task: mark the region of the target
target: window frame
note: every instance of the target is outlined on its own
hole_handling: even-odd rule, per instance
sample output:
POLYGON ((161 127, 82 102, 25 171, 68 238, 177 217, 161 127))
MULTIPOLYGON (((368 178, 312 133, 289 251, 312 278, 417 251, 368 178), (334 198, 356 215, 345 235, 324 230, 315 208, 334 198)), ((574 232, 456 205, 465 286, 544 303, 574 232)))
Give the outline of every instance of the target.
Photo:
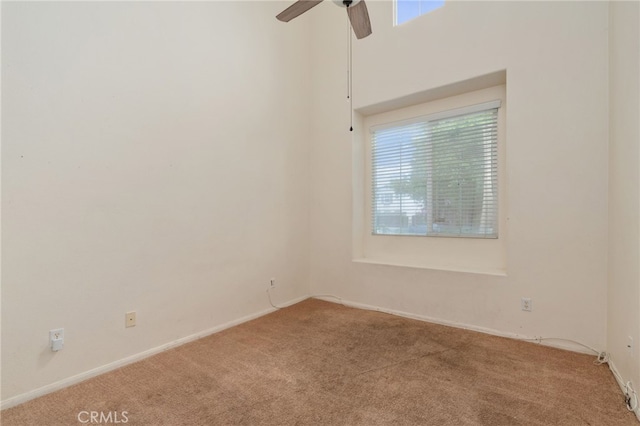
POLYGON ((409 96, 361 108, 358 112, 361 131, 356 130, 353 148, 353 199, 352 218, 353 262, 439 270, 467 272, 502 276, 506 274, 507 264, 506 244, 508 236, 507 217, 507 194, 506 134, 507 96, 506 71, 500 71, 471 79, 435 88, 409 96), (422 238, 412 235, 372 235, 372 208, 370 127, 382 124, 407 120, 416 117, 494 100, 501 99, 501 106, 498 110, 498 238, 462 238, 454 237, 422 238))
MULTIPOLYGON (((406 233, 376 232, 375 220, 377 216, 379 204, 374 201, 373 145, 376 132, 394 129, 415 124, 425 124, 480 113, 496 110, 496 139, 489 144, 483 145, 484 149, 489 148, 497 154, 498 148, 498 140, 497 129, 502 102, 501 98, 489 101, 468 105, 401 120, 369 126, 368 149, 369 172, 367 177, 370 183, 371 193, 368 206, 371 217, 369 224, 369 230, 373 236, 408 236, 438 238, 467 238, 494 239, 499 237, 499 193, 497 196, 490 234, 474 233, 428 231, 435 224, 434 220, 428 221, 425 233, 406 233)), ((496 169, 494 184, 498 187, 498 174, 496 169)), ((432 167, 425 164, 426 169, 432 172, 432 167)), ((431 218, 434 211, 426 215, 431 218)), ((427 179, 427 187, 431 180, 427 179)), ((395 196, 399 194, 383 194, 395 196)), ((497 170, 499 164, 495 164, 497 170)))

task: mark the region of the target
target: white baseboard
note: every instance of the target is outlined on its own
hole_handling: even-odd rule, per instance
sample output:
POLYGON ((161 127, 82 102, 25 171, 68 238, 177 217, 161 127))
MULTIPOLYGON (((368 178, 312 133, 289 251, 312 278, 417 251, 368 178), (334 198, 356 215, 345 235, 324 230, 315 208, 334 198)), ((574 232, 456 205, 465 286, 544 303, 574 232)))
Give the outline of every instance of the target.
MULTIPOLYGON (((622 381, 621 376, 615 365, 615 363, 610 359, 609 358, 608 364, 611 371, 616 381, 624 394, 626 390, 626 386, 624 382, 622 381)), ((634 412, 639 422, 640 420, 640 404, 639 404, 634 411, 634 412)))
MULTIPOLYGON (((239 318, 206 330, 193 334, 159 346, 113 362, 61 380, 39 388, 7 399, 0 402, 0 410, 15 406, 36 398, 67 387, 127 365, 144 359, 167 350, 187 343, 219 332, 229 328, 252 320, 276 311, 274 307, 265 310, 239 318)), ((307 299, 308 295, 291 300, 282 305, 284 307, 295 304, 307 299)))
MULTIPOLYGON (((593 351, 575 342, 563 340, 559 338, 554 341, 554 338, 547 338, 551 341, 541 341, 536 337, 527 336, 483 327, 446 320, 390 309, 349 301, 336 296, 322 295, 312 297, 334 303, 338 303, 350 307, 381 312, 417 320, 458 328, 479 332, 492 335, 520 340, 530 341, 547 346, 591 355, 595 355, 593 351)), ((616 381, 624 394, 625 391, 625 384, 619 380, 620 375, 617 370, 613 362, 609 360, 608 364, 616 381)), ((634 412, 640 422, 640 404, 634 411, 634 412)))
POLYGON ((354 302, 339 298, 335 296, 324 295, 320 296, 310 296, 333 303, 340 303, 346 306, 363 309, 381 312, 412 319, 432 323, 473 331, 479 332, 491 335, 510 338, 520 340, 528 341, 546 346, 562 349, 585 354, 594 355, 593 351, 583 346, 578 343, 561 339, 549 338, 543 338, 549 340, 542 340, 537 336, 529 336, 468 324, 416 314, 354 302), (337 298, 341 302, 336 302, 337 298))
MULTIPOLYGON (((25 393, 7 399, 0 402, 0 409, 5 409, 21 404, 30 400, 67 387, 149 357, 167 350, 210 335, 276 311, 276 308, 271 308, 249 315, 240 318, 168 343, 113 362, 25 393)), ((479 332, 492 335, 522 340, 537 341, 536 337, 528 336, 446 320, 390 309, 345 300, 334 296, 324 295, 309 295, 296 298, 278 306, 285 307, 290 306, 312 297, 330 302, 342 304, 351 307, 381 312, 417 320, 479 332)), ((581 346, 570 342, 556 341, 558 342, 540 342, 540 344, 576 352, 592 354, 592 352, 581 346)), ((636 410, 636 414, 640 420, 640 410, 636 410)), ((619 384, 624 391, 624 383, 619 383, 619 384)), ((610 364, 611 369, 616 368, 610 364)))

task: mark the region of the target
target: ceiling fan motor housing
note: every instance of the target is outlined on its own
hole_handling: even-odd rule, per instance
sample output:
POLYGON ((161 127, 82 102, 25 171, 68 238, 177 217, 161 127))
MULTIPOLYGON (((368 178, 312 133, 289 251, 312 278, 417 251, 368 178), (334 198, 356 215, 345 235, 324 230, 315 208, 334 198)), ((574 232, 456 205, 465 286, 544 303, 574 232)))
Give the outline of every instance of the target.
MULTIPOLYGON (((349 23, 354 33, 359 40, 368 36, 372 33, 371 24, 366 4, 364 0, 331 0, 337 5, 345 9, 347 14, 349 23)), ((321 3, 324 0, 298 0, 275 17, 282 22, 288 22, 306 12, 321 3)))
POLYGON ((354 6, 362 0, 332 0, 335 4, 341 7, 345 8, 354 6))

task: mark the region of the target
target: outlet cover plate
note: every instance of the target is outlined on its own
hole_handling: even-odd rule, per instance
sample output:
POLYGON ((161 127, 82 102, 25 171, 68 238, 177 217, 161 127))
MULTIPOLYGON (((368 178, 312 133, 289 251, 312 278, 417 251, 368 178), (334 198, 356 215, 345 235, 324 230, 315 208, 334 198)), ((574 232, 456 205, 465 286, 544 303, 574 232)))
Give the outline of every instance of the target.
POLYGON ((134 311, 130 311, 132 312, 127 312, 125 315, 125 326, 126 328, 130 327, 134 327, 136 324, 136 312, 134 311))
POLYGON ((58 329, 53 329, 49 331, 49 343, 51 350, 55 352, 59 351, 63 349, 64 341, 64 331, 63 327, 58 329))

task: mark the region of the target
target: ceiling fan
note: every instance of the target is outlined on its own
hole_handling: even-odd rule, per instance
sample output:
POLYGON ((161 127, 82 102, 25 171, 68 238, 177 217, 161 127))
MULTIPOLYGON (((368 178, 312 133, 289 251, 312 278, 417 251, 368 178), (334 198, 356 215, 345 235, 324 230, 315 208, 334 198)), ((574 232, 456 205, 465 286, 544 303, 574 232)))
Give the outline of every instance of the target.
MULTIPOLYGON (((372 33, 371 24, 369 17, 367 8, 364 0, 331 0, 340 7, 345 7, 347 10, 348 17, 357 39, 361 39, 368 36, 372 33)), ((282 22, 288 22, 322 2, 322 0, 298 0, 282 12, 275 17, 282 22)))

